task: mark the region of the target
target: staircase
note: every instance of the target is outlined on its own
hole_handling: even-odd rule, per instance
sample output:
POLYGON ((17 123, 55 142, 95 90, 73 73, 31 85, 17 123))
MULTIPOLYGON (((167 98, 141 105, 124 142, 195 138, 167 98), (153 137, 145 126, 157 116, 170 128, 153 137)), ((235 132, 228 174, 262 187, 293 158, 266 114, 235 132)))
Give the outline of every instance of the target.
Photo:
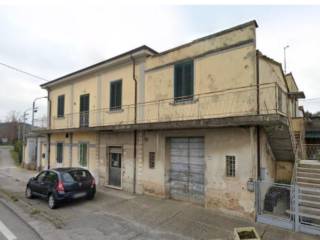
POLYGON ((305 221, 317 224, 320 224, 320 161, 314 160, 300 160, 297 166, 296 173, 296 183, 299 187, 299 197, 298 195, 299 203, 299 214, 305 221))

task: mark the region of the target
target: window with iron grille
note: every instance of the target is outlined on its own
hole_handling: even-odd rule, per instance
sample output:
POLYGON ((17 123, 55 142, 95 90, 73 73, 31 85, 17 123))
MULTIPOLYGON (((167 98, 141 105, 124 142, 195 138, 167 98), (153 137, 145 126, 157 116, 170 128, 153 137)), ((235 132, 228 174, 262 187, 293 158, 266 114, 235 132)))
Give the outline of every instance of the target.
POLYGON ((194 68, 193 61, 186 61, 188 62, 179 63, 174 66, 174 101, 177 102, 182 102, 187 100, 191 100, 193 99, 194 89, 194 68))
POLYGON ((149 152, 149 167, 150 169, 154 169, 155 167, 155 152, 149 152))
POLYGON ((235 177, 235 156, 226 156, 226 176, 229 177, 235 177))
POLYGON ((118 80, 116 81, 112 81, 110 84, 110 111, 114 111, 119 110, 121 109, 122 101, 122 80, 118 80))
POLYGON ((64 109, 65 99, 65 95, 60 95, 59 97, 58 95, 57 111, 57 117, 64 117, 64 109))
POLYGON ((62 163, 63 161, 63 143, 57 143, 56 148, 56 159, 57 163, 62 163))
POLYGON ((80 166, 86 167, 87 166, 88 158, 88 144, 86 143, 80 143, 79 146, 79 162, 80 166))

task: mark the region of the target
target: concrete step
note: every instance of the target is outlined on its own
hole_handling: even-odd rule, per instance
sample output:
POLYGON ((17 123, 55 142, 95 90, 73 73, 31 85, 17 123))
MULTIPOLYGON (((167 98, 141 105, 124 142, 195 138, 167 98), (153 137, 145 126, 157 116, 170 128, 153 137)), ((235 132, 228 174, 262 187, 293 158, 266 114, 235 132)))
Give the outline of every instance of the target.
POLYGON ((304 206, 300 206, 299 208, 299 212, 304 214, 308 214, 316 216, 319 216, 320 218, 320 209, 315 208, 311 207, 304 206))
POLYGON ((299 163, 298 166, 299 167, 304 168, 319 169, 320 171, 320 164, 303 164, 299 163))
POLYGON ((303 183, 310 183, 319 184, 320 187, 320 178, 305 177, 297 176, 296 179, 298 180, 296 180, 299 184, 300 182, 303 183))
POLYGON ((320 184, 312 183, 303 182, 299 182, 297 181, 298 186, 302 187, 311 188, 319 189, 320 191, 320 184))
POLYGON ((312 172, 304 171, 306 172, 297 171, 297 177, 303 177, 318 178, 320 181, 320 170, 319 173, 317 171, 316 173, 312 172))
POLYGON ((320 211, 320 203, 319 201, 315 201, 305 200, 299 199, 299 202, 300 206, 304 206, 309 207, 316 209, 319 209, 320 211))
POLYGON ((313 173, 320 173, 320 169, 314 168, 297 167, 297 172, 300 173, 304 172, 313 173))
POLYGON ((308 192, 310 193, 300 193, 299 195, 301 200, 314 201, 319 201, 320 204, 320 193, 316 194, 312 193, 308 192))
POLYGON ((320 196, 320 189, 318 188, 302 187, 299 188, 300 194, 307 194, 315 196, 320 196))

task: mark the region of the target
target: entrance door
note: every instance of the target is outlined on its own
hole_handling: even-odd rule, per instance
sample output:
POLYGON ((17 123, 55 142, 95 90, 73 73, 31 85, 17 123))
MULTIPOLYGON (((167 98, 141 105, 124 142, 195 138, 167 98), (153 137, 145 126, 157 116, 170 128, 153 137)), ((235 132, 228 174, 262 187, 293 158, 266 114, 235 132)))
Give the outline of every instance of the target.
POLYGON ((85 95, 80 95, 80 127, 88 127, 89 125, 89 94, 83 94, 85 95))
POLYGON ((172 198, 179 200, 189 201, 201 204, 205 203, 204 202, 204 139, 200 137, 192 137, 188 138, 171 138, 170 145, 171 168, 170 171, 170 194, 172 198))
POLYGON ((113 147, 109 149, 109 185, 117 187, 121 187, 121 175, 122 157, 122 148, 118 147, 113 147))

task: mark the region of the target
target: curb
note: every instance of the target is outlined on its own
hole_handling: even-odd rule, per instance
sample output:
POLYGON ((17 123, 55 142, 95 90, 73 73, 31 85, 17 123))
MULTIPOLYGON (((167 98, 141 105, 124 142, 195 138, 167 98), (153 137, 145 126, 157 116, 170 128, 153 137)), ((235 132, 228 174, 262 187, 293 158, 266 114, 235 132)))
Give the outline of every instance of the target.
POLYGON ((39 238, 39 239, 44 240, 44 239, 36 229, 29 223, 29 219, 26 218, 28 217, 21 215, 23 214, 19 214, 16 206, 11 206, 11 204, 6 201, 2 198, 0 198, 0 202, 12 213, 18 218, 34 232, 39 238))

